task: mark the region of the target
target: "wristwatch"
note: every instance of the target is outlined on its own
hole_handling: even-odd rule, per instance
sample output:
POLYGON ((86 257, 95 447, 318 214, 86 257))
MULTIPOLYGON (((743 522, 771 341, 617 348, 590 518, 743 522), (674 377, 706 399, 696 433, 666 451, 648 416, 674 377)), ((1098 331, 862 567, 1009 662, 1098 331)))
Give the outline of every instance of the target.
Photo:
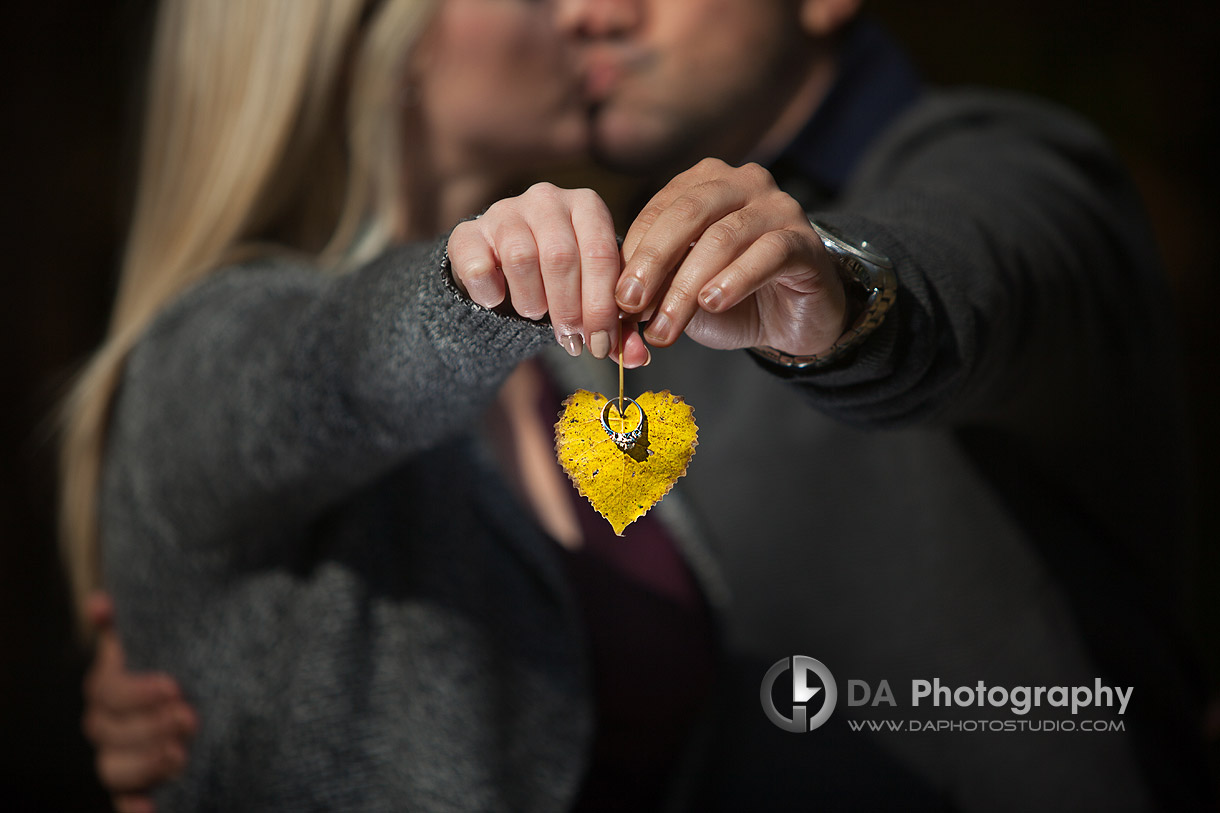
POLYGON ((811 225, 838 266, 850 300, 855 292, 864 300, 862 309, 857 319, 836 341, 829 350, 817 355, 795 355, 767 346, 751 347, 750 351, 762 359, 790 370, 810 370, 826 367, 842 359, 861 344, 881 324, 897 297, 897 278, 888 257, 869 246, 868 242, 854 239, 823 223, 810 219, 811 225))

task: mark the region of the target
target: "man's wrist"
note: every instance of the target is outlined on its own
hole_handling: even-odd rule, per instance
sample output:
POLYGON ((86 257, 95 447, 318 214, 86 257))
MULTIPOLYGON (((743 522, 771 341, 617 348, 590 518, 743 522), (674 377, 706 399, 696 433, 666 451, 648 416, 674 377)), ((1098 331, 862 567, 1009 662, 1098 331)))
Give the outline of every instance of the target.
POLYGON ((888 257, 878 252, 865 241, 857 241, 811 219, 811 224, 838 267, 845 288, 849 326, 828 350, 816 355, 795 355, 776 348, 763 346, 750 348, 751 353, 788 371, 821 369, 843 361, 854 351, 880 326, 897 297, 897 278, 888 257))

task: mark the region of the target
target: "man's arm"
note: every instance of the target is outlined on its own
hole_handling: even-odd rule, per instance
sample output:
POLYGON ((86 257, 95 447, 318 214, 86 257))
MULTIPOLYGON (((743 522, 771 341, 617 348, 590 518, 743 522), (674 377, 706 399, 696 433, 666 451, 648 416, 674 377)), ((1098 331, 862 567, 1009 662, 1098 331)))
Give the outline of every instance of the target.
POLYGON ((835 209, 817 215, 845 232, 865 237, 891 257, 900 282, 897 315, 851 365, 804 378, 805 391, 821 410, 858 424, 893 424, 919 420, 991 422, 1056 401, 1061 410, 1072 400, 1078 407, 1135 386, 1172 387, 1172 333, 1166 282, 1140 200, 1121 163, 1094 130, 1076 117, 1039 102, 995 93, 957 92, 929 95, 876 144, 835 209))
MULTIPOLYGON (((879 140, 835 207, 814 214, 819 221, 863 240, 890 259, 898 279, 897 304, 857 351, 842 362, 792 376, 817 408, 850 423, 889 425, 928 420, 986 420, 1015 409, 1014 394, 1028 405, 1040 398, 1103 392, 1135 371, 1157 370, 1156 357, 1171 345, 1165 284, 1141 205, 1127 176, 1105 143, 1081 121, 1041 104, 994 94, 944 94, 918 106, 879 140)), ((639 217, 623 247, 627 265, 618 290, 621 305, 632 312, 665 314, 668 324, 644 333, 653 344, 670 344, 682 329, 699 343, 720 348, 768 345, 793 355, 815 354, 836 338, 844 324, 831 263, 791 199, 753 176, 760 170, 706 162, 672 182, 639 217), (744 299, 716 300, 722 282, 749 279, 755 287, 744 299), (625 297, 634 278, 645 291, 642 304, 625 297), (697 185, 684 177, 697 172, 697 185)))
POLYGON ((107 594, 98 591, 88 601, 87 614, 98 635, 94 658, 83 685, 85 709, 82 725, 85 735, 96 748, 96 771, 119 813, 152 813, 154 806, 149 793, 153 787, 176 776, 186 764, 189 741, 199 725, 194 711, 182 697, 176 681, 169 675, 159 672, 137 673, 126 671, 122 647, 115 629, 113 603, 107 594))

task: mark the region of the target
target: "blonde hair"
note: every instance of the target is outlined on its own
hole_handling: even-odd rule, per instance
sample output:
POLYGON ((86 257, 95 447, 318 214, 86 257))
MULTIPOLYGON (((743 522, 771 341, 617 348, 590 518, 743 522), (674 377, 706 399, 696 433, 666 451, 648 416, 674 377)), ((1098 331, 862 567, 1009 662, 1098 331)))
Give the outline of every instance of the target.
POLYGON ((117 296, 105 342, 88 363, 65 403, 61 479, 60 538, 77 609, 101 582, 98 519, 98 491, 109 411, 128 353, 156 314, 187 287, 228 262, 260 252, 290 249, 316 255, 323 267, 337 268, 382 249, 408 214, 402 210, 398 97, 407 55, 429 21, 435 0, 161 0, 152 43, 137 185, 117 296))

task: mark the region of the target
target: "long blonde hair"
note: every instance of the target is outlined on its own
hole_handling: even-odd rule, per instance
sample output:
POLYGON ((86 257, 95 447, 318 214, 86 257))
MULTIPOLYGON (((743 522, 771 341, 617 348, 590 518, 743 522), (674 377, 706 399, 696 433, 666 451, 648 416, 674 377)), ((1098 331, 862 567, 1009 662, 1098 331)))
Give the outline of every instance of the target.
POLYGON ((403 220, 397 99, 407 55, 429 21, 435 0, 161 0, 152 42, 137 186, 117 296, 105 342, 88 363, 66 401, 61 466, 60 538, 77 608, 101 581, 98 521, 98 490, 109 411, 128 353, 156 314, 189 286, 232 259, 277 247, 316 255, 323 267, 337 267, 383 248, 403 220))

